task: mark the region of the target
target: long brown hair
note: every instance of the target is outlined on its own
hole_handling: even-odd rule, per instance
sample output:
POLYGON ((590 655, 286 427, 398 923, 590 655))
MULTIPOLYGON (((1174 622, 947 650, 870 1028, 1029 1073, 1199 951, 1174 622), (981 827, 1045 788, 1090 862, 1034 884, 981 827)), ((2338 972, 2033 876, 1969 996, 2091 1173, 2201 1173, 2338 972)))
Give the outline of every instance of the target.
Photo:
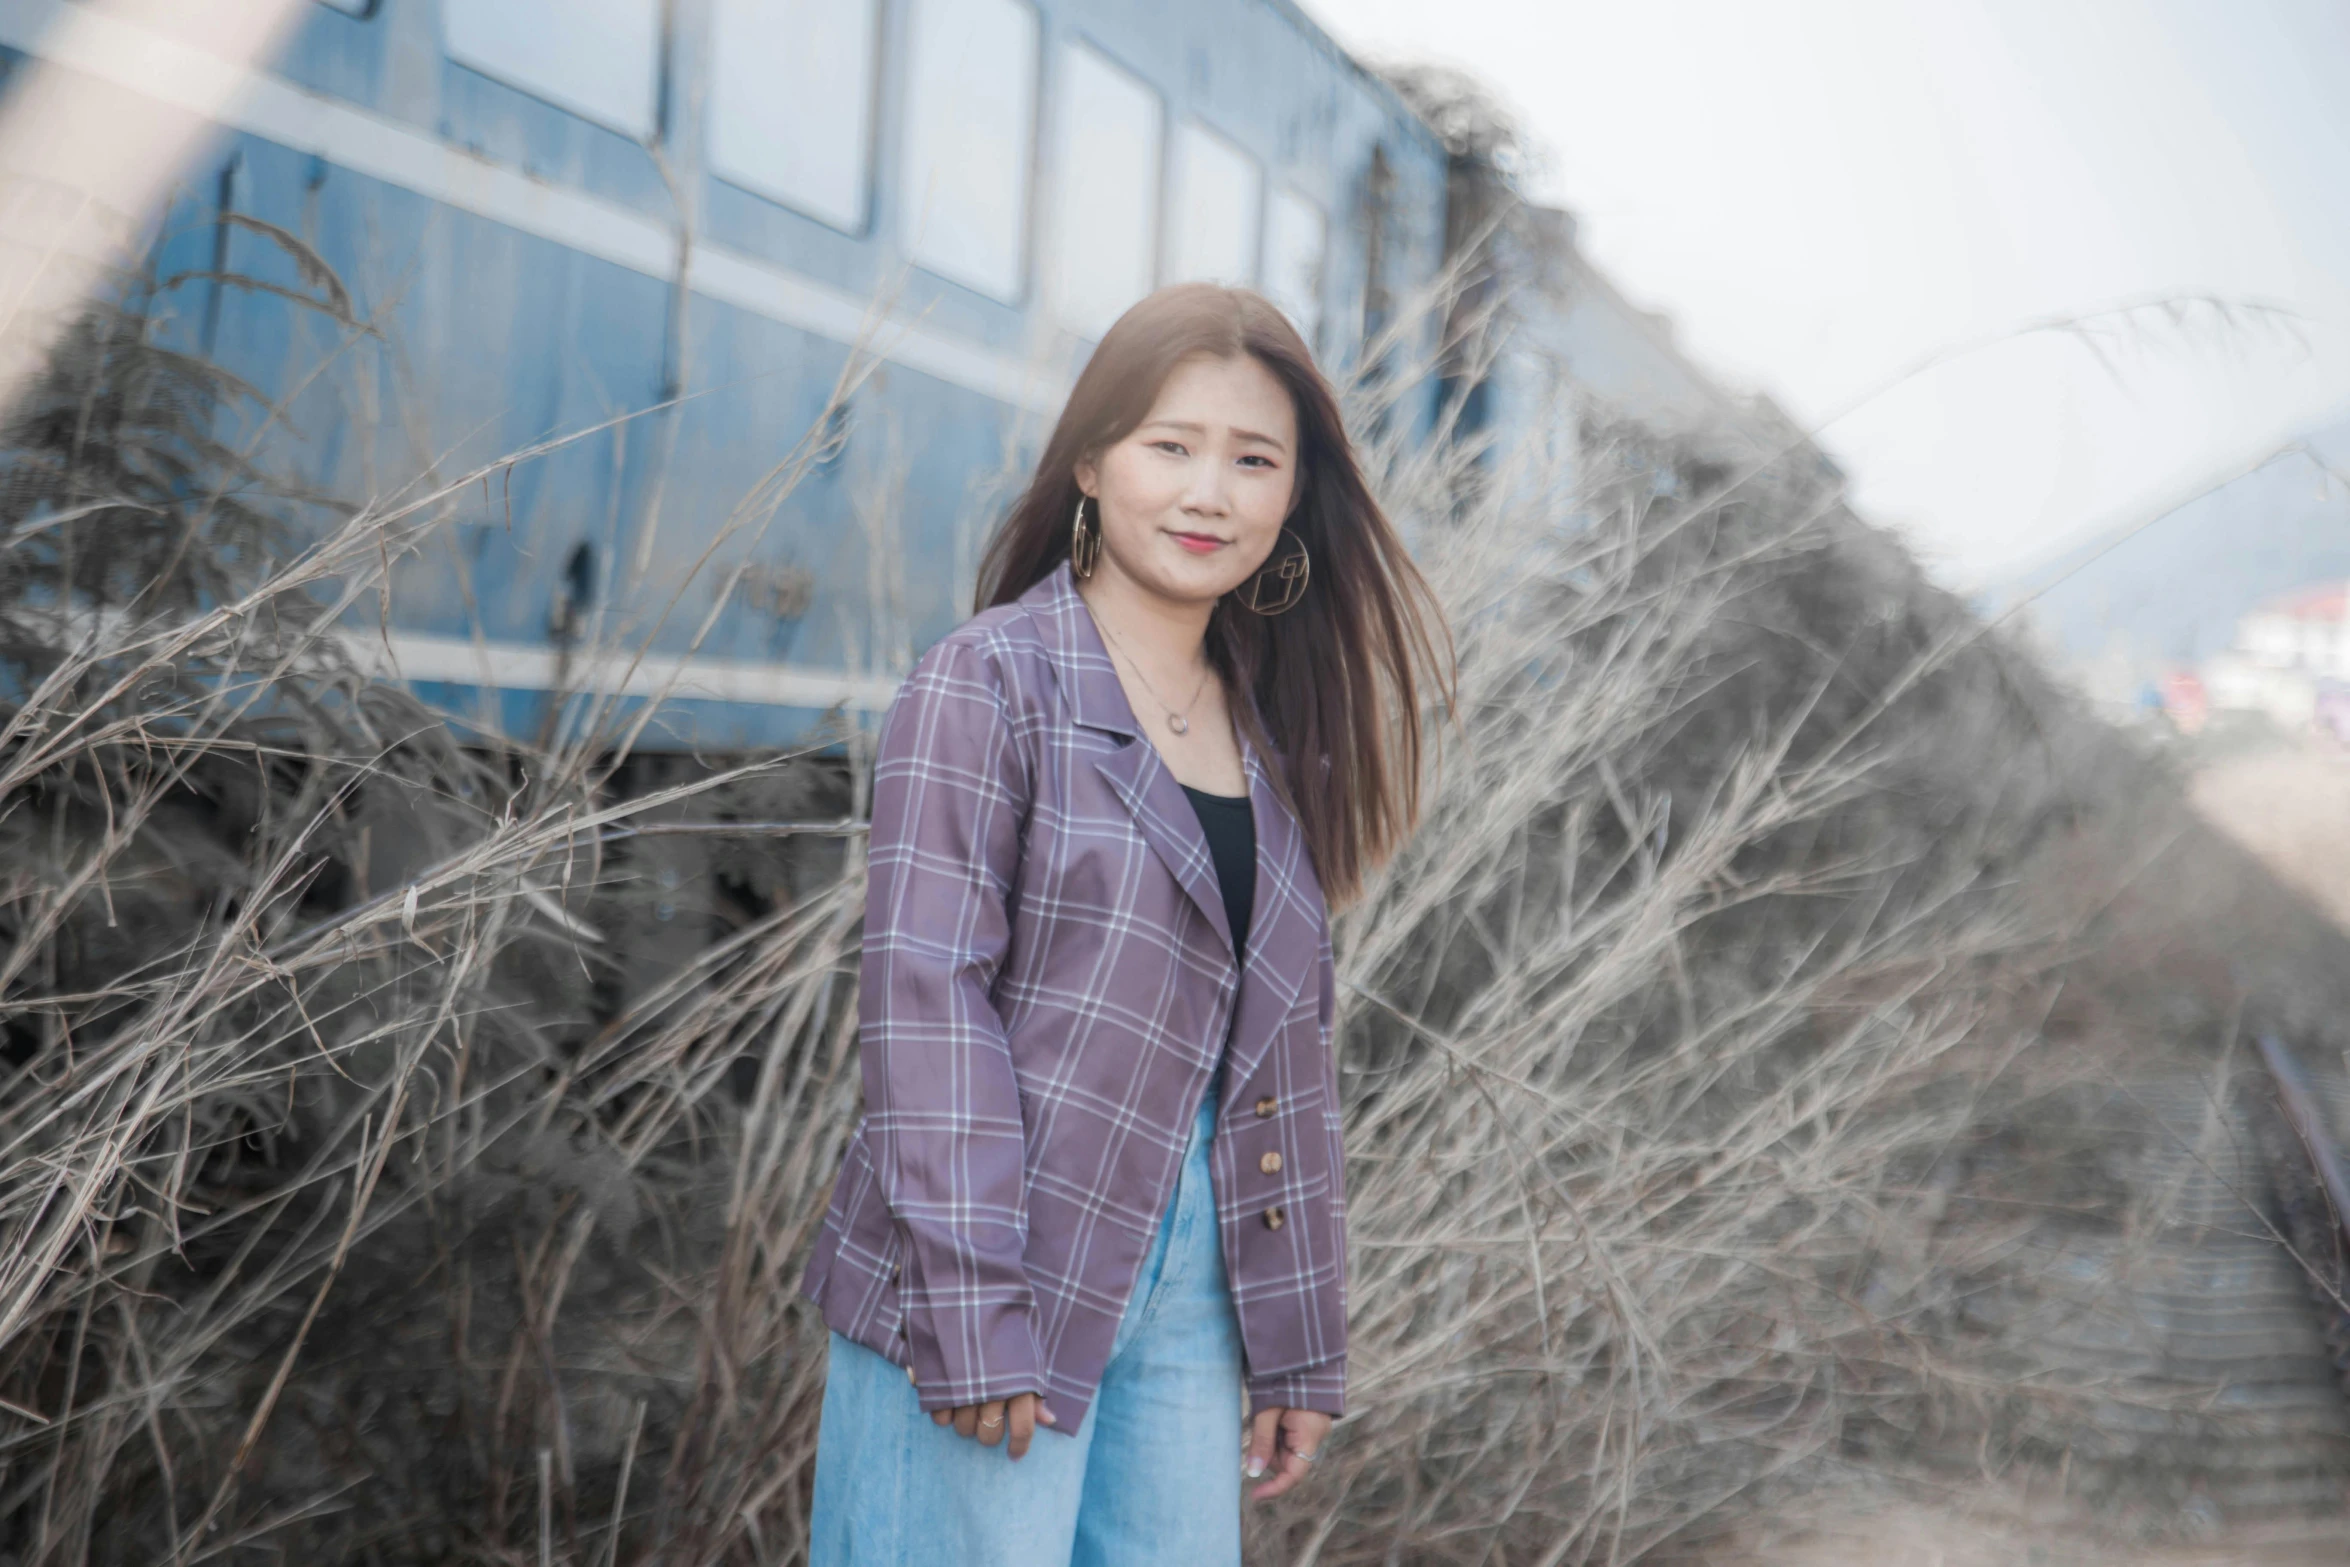
POLYGON ((1206 653, 1229 688, 1255 698, 1232 705, 1254 743, 1275 755, 1326 896, 1341 907, 1358 896, 1368 873, 1391 856, 1417 823, 1423 755, 1422 681, 1451 690, 1451 641, 1440 607, 1366 483, 1343 425, 1337 401, 1305 343, 1280 310, 1255 292, 1198 283, 1162 288, 1126 311, 1106 333, 1079 377, 1025 492, 992 536, 979 567, 977 608, 1013 601, 1068 558, 1078 462, 1120 441, 1141 423, 1176 364, 1191 355, 1252 356, 1284 384, 1294 404, 1300 437, 1290 526, 1311 554, 1310 585, 1301 602, 1281 615, 1259 617, 1225 596, 1210 617, 1206 653))

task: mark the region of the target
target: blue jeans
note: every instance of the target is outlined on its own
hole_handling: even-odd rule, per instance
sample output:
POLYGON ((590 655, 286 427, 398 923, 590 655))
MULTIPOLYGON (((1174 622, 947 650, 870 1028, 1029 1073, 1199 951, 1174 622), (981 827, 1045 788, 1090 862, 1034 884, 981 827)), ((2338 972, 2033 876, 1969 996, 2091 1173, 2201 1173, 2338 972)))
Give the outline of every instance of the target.
POLYGON ((1217 1095, 1211 1090, 1198 1111, 1176 1188, 1124 1313, 1096 1400, 1073 1437, 1040 1427, 1021 1461, 932 1423, 901 1368, 836 1332, 831 1335, 812 1504, 811 1567, 1236 1567, 1240 1560, 1242 1350, 1220 1245, 1208 1159, 1217 1095))

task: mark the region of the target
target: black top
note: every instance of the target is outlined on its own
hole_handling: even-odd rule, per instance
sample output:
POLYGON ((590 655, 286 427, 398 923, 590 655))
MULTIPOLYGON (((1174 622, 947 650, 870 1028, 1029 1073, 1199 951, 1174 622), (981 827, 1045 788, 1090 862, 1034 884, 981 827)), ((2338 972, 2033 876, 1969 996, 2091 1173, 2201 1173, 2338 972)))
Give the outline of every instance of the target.
POLYGON ((1184 785, 1184 791, 1193 806, 1207 840, 1232 934, 1236 958, 1243 954, 1253 907, 1255 850, 1255 833, 1250 799, 1247 795, 1231 796, 1209 793, 1184 785))

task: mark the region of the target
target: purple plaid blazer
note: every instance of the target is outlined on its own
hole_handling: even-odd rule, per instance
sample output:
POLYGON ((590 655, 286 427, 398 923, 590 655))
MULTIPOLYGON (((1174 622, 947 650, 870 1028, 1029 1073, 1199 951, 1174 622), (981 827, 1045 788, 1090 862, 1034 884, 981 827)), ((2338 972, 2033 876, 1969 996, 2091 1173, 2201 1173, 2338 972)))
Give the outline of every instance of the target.
POLYGON ((1065 565, 1019 598, 971 619, 923 655, 883 722, 875 779, 859 1020, 865 1112, 850 1141, 803 1285, 833 1329, 907 1367, 926 1411, 1039 1391, 1073 1435, 1092 1399, 1150 1241, 1171 1197, 1193 1115, 1220 1057, 1226 1066, 1211 1159, 1221 1237, 1254 1404, 1343 1412, 1346 1316, 1341 1130, 1332 1043, 1333 973, 1326 907, 1301 831, 1254 747, 1242 746, 1257 835, 1254 906, 1245 967, 1237 965, 1208 847, 1191 805, 1138 726, 1091 617, 1065 565))

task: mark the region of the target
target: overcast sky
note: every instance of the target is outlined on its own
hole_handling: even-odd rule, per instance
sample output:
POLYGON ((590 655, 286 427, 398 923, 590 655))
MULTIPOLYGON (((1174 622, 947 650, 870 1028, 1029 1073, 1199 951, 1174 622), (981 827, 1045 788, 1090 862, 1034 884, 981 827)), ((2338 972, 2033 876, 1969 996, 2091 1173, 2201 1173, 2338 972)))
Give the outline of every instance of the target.
POLYGON ((2318 0, 1303 0, 1336 36, 1364 57, 1441 59, 1471 68, 1516 107, 1549 155, 1533 193, 1577 211, 1587 249, 1634 299, 1673 315, 1684 347, 1729 383, 1768 390, 1801 419, 1823 422, 1930 353, 1994 340, 1867 401, 1822 431, 1870 516, 1905 529, 1946 581, 1973 586, 2089 533, 2134 519, 2350 409, 2350 2, 2318 0), (2029 323, 2187 295, 2271 308, 2226 321, 2199 309, 2174 324, 2152 312, 2091 342, 2069 332, 2009 336, 2029 323))

